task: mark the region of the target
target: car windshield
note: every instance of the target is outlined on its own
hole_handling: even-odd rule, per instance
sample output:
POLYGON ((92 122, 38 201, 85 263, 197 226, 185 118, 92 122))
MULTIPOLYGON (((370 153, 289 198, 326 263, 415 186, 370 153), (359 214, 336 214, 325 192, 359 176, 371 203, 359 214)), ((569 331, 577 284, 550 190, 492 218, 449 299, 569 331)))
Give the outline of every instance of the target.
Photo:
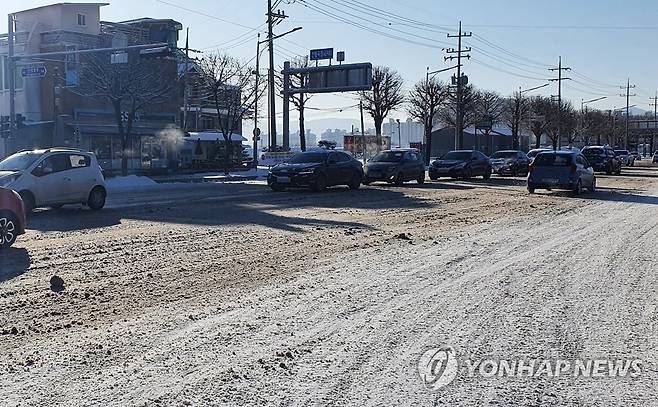
POLYGON ((585 149, 581 152, 585 155, 593 156, 598 155, 602 155, 604 154, 604 150, 600 148, 588 148, 590 149, 585 149))
POLYGON ((325 154, 319 153, 305 152, 307 153, 303 153, 297 154, 292 157, 287 162, 293 164, 316 163, 321 163, 325 161, 325 154))
POLYGON ((572 161, 572 155, 560 154, 543 153, 536 156, 533 165, 540 167, 560 167, 567 166, 571 165, 572 161))
POLYGON ((517 158, 518 154, 516 151, 500 151, 495 153, 490 157, 494 159, 507 158, 505 159, 513 158, 517 158))
POLYGON ((615 154, 619 156, 624 155, 629 155, 629 152, 626 150, 615 150, 615 154))
POLYGON ((454 151, 446 154, 440 159, 445 160, 451 160, 464 161, 469 160, 472 154, 471 152, 465 151, 467 152, 461 151, 454 151))
POLYGON ((403 154, 402 152, 383 152, 378 154, 370 160, 373 162, 398 162, 402 160, 403 154))
POLYGON ((39 153, 29 152, 21 152, 13 155, 0 162, 0 171, 23 171, 29 167, 37 160, 43 155, 39 153))

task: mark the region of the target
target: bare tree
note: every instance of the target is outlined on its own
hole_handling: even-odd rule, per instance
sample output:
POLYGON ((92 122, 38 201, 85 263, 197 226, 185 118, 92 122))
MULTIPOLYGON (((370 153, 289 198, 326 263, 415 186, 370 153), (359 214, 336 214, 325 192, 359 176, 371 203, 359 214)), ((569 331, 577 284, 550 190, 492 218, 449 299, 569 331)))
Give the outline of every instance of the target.
POLYGON ((111 104, 121 140, 121 170, 123 177, 128 174, 128 158, 131 154, 131 138, 136 117, 146 111, 153 110, 158 106, 170 101, 176 92, 178 79, 176 62, 168 59, 145 59, 140 56, 139 51, 133 51, 128 53, 127 63, 111 63, 111 55, 108 51, 85 55, 83 60, 79 92, 86 96, 105 98, 111 104))
POLYGON ((427 166, 429 163, 431 152, 432 133, 435 116, 447 97, 448 89, 446 84, 441 81, 432 78, 426 81, 421 81, 415 84, 408 97, 408 114, 413 118, 421 121, 424 126, 424 140, 425 152, 424 159, 427 166))
MULTIPOLYGON (((470 84, 462 87, 462 107, 461 111, 462 121, 461 119, 462 128, 458 129, 461 133, 465 129, 475 124, 478 117, 477 103, 478 97, 478 91, 470 84)), ((447 125, 456 128, 458 122, 457 117, 458 111, 457 100, 457 96, 456 92, 450 92, 445 103, 440 110, 438 115, 441 121, 447 125)), ((460 148, 457 144, 454 148, 460 148)))
POLYGON ((552 143, 553 149, 557 149, 562 140, 561 140, 565 135, 569 144, 572 144, 575 140, 575 131, 577 124, 574 109, 570 102, 562 102, 561 109, 556 101, 550 101, 546 116, 546 127, 545 131, 552 143))
POLYGON ((403 84, 403 80, 400 74, 396 71, 388 67, 378 66, 373 68, 373 87, 371 91, 360 92, 360 98, 363 104, 363 108, 373 118, 378 139, 382 136, 382 127, 384 120, 392 110, 401 105, 404 101, 404 97, 402 88, 403 84))
POLYGON ((475 100, 476 118, 477 121, 487 122, 487 126, 482 129, 486 139, 490 141, 491 147, 493 151, 493 139, 490 140, 492 132, 492 128, 488 126, 490 124, 494 126, 502 122, 504 115, 504 100, 496 91, 479 91, 475 100))
POLYGON ((548 125, 547 117, 551 108, 551 101, 549 98, 542 96, 533 96, 529 101, 530 128, 531 131, 535 137, 535 148, 541 148, 541 137, 546 133, 546 129, 548 125))
POLYGON ((201 80, 204 86, 204 90, 217 113, 218 130, 222 135, 225 143, 224 154, 224 170, 227 175, 232 165, 231 160, 233 154, 232 147, 232 135, 241 128, 242 121, 252 117, 255 103, 263 95, 263 89, 258 89, 255 84, 255 78, 250 67, 242 64, 236 59, 225 54, 210 54, 201 59, 198 63, 201 80))
POLYGON ((511 129, 513 140, 513 149, 520 149, 520 136, 521 130, 530 116, 529 99, 523 95, 522 91, 517 91, 509 98, 505 100, 503 111, 503 122, 511 129))

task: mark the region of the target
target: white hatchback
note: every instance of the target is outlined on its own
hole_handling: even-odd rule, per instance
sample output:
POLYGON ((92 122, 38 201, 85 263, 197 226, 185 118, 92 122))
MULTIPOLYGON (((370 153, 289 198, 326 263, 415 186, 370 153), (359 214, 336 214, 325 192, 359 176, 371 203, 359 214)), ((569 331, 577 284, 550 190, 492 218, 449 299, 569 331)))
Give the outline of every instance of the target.
POLYGON ((52 148, 43 150, 22 151, 8 157, 0 163, 0 186, 12 189, 21 195, 27 213, 31 212, 36 207, 59 207, 66 204, 83 204, 94 210, 99 210, 104 207, 107 195, 104 176, 94 153, 76 149, 60 148, 52 148))

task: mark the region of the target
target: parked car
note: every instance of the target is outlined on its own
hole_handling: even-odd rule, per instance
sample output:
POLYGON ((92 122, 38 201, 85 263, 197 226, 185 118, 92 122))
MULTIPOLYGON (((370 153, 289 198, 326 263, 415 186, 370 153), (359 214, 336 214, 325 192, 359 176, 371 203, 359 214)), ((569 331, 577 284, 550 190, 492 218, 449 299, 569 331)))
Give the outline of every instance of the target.
POLYGON ((19 152, 0 162, 0 186, 12 189, 20 194, 27 214, 37 207, 59 207, 63 205, 81 203, 93 210, 99 210, 104 207, 107 195, 104 177, 95 155, 82 150, 65 148, 50 148, 52 149, 25 151, 19 152))
POLYGON ((622 162, 616 155, 614 150, 607 146, 590 146, 583 148, 582 153, 597 172, 604 172, 609 175, 614 173, 618 175, 621 173, 622 162))
POLYGON ((0 187, 0 249, 9 248, 16 241, 17 237, 25 232, 26 218, 23 202, 19 194, 10 189, 0 187))
POLYGON ((529 159, 532 160, 540 153, 543 152, 553 151, 552 149, 546 148, 539 148, 537 149, 533 149, 531 150, 526 154, 529 159))
POLYGON ((517 176, 520 174, 527 175, 530 161, 525 152, 513 150, 503 150, 495 153, 491 156, 490 161, 493 172, 494 172, 500 175, 509 174, 513 176, 517 176))
POLYGON ((351 189, 358 189, 362 183, 363 175, 363 168, 360 162, 347 153, 340 151, 318 149, 311 151, 298 153, 294 155, 284 163, 277 165, 270 170, 267 181, 271 189, 275 191, 282 191, 288 188, 310 188, 316 191, 322 191, 328 187, 338 185, 347 185, 351 189))
POLYGON ((429 168, 429 176, 431 180, 435 180, 441 177, 447 177, 469 179, 475 176, 481 176, 485 179, 489 179, 492 173, 492 167, 490 163, 489 158, 479 151, 469 150, 459 150, 449 152, 439 159, 432 162, 429 168))
POLYGON ((384 181, 393 184, 400 185, 407 181, 417 181, 418 184, 423 184, 425 180, 425 164, 417 149, 394 149, 381 152, 369 160, 364 169, 364 184, 368 185, 372 182, 379 181, 384 181))
POLYGON ((576 194, 580 194, 586 188, 592 192, 596 190, 596 178, 593 168, 584 155, 578 153, 565 151, 553 151, 551 152, 544 152, 537 155, 530 167, 527 183, 527 188, 530 194, 534 193, 536 189, 564 189, 572 191, 576 194))
POLYGON ((633 157, 635 161, 641 161, 643 157, 642 156, 638 151, 633 151, 629 153, 631 154, 632 158, 633 157))
POLYGON ((615 154, 624 166, 632 166, 634 165, 635 157, 627 150, 614 150, 615 154))

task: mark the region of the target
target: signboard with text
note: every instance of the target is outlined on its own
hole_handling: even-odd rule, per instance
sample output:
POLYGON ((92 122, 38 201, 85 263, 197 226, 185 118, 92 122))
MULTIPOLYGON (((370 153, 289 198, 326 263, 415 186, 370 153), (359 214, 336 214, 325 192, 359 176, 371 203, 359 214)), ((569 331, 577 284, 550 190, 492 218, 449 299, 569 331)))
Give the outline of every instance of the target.
POLYGON ((329 60, 333 59, 334 55, 334 49, 332 48, 326 48, 324 49, 315 49, 310 51, 310 60, 316 61, 321 60, 329 60))
POLYGON ((25 78, 33 77, 42 78, 46 76, 47 72, 45 65, 31 65, 33 66, 28 66, 21 68, 21 76, 25 78))

